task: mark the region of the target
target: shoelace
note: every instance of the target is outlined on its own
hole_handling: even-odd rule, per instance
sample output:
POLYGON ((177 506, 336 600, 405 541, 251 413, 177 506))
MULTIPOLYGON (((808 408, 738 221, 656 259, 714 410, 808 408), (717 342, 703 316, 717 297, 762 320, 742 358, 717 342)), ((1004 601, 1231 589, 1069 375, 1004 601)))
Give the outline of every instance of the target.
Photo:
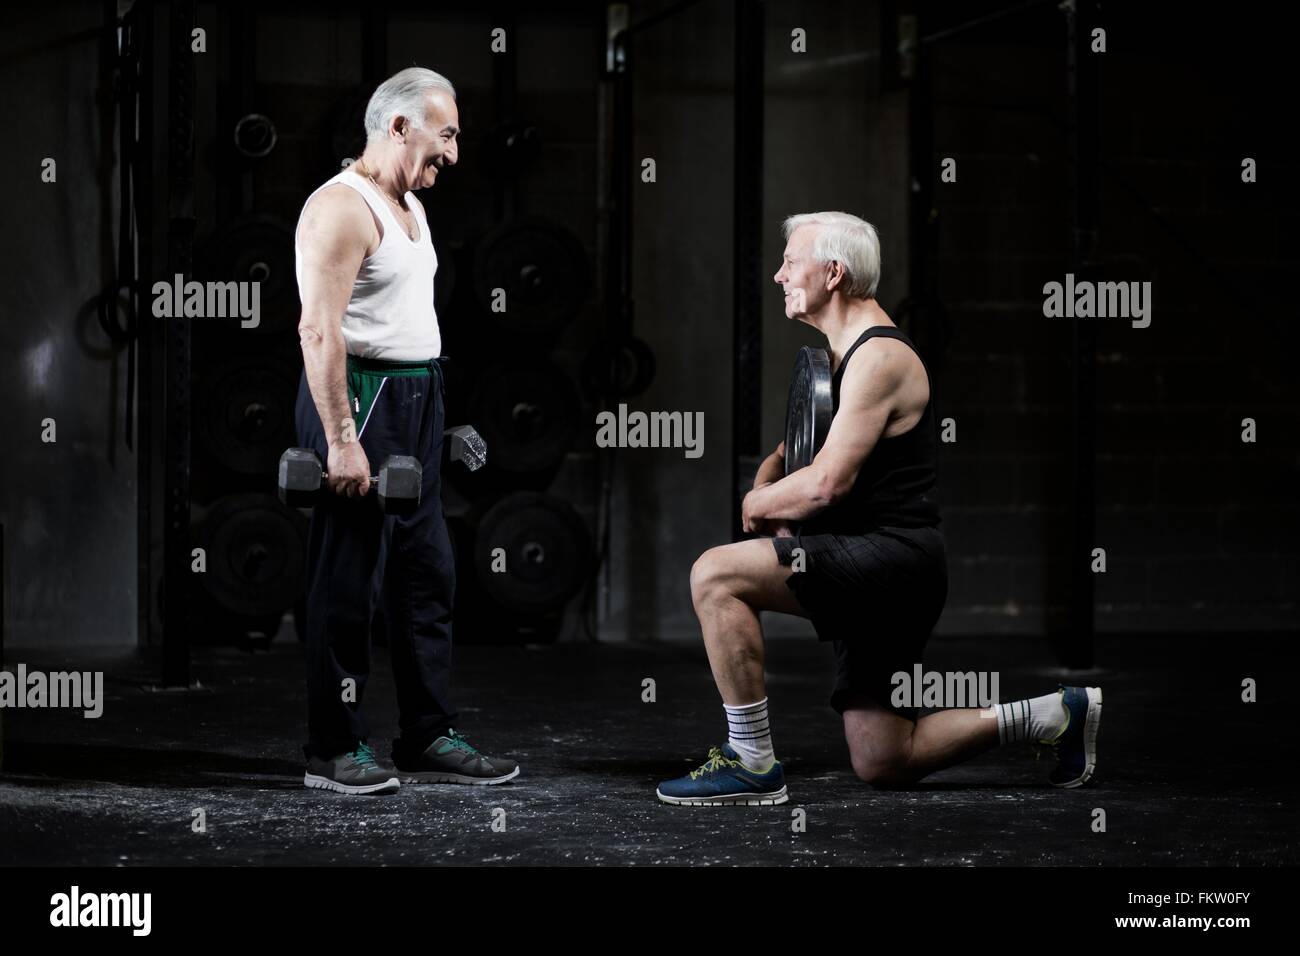
POLYGON ((357 764, 363 767, 372 767, 377 765, 373 750, 365 743, 361 742, 350 756, 352 757, 357 764))
POLYGON ((482 756, 479 751, 470 744, 467 739, 453 729, 448 732, 448 739, 453 747, 473 756, 482 756))
POLYGON ((696 770, 691 771, 689 775, 692 780, 707 773, 712 773, 725 766, 730 767, 739 765, 739 761, 726 758, 719 747, 712 747, 708 753, 708 760, 696 770))

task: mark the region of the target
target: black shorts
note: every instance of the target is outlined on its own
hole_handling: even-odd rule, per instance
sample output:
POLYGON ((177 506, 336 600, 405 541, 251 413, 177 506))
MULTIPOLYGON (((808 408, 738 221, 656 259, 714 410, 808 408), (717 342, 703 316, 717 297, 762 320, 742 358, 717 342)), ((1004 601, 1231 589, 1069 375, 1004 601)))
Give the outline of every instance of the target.
POLYGON ((807 610, 820 640, 833 642, 837 661, 836 682, 829 703, 841 714, 852 697, 866 695, 877 704, 914 721, 918 709, 891 705, 892 675, 900 671, 911 674, 942 611, 947 595, 946 547, 939 528, 882 527, 865 534, 805 534, 772 539, 779 562, 788 568, 796 563, 796 549, 802 549, 803 570, 796 570, 786 581, 799 603, 807 610))

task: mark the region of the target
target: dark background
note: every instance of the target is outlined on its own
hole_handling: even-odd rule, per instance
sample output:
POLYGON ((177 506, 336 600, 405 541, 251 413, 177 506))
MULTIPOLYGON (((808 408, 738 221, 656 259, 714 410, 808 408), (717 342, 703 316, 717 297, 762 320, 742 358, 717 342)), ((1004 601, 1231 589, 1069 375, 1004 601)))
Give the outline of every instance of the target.
MULTIPOLYGON (((690 461, 675 449, 596 450, 593 421, 603 399, 583 373, 611 315, 609 201, 615 168, 614 85, 605 71, 606 9, 590 4, 196 4, 208 51, 193 56, 195 274, 218 276, 252 234, 284 263, 283 231, 360 133, 359 108, 378 80, 409 64, 438 69, 457 86, 463 129, 460 165, 422 195, 444 266, 439 315, 453 368, 449 420, 486 425, 480 389, 555 364, 537 388, 554 452, 539 471, 454 477, 445 502, 462 551, 460 640, 697 640, 687 581, 695 557, 732 536, 732 456, 742 474, 783 437, 788 370, 798 345, 817 343, 814 331, 784 320, 775 284, 784 215, 820 209, 851 210, 879 227, 885 263, 879 301, 927 350, 939 417, 955 419, 957 442, 941 446, 938 491, 949 545, 951 594, 937 634, 1057 636, 1070 630, 1074 427, 1095 420, 1095 544, 1107 550, 1108 571, 1094 577, 1098 634, 1293 632, 1297 628, 1300 414, 1292 370, 1297 336, 1282 286, 1296 248, 1289 33, 1267 5, 1106 4, 1097 14, 1108 48, 1097 56, 1097 125, 1080 135, 1097 152, 1095 272, 1103 279, 1153 282, 1152 326, 1095 319, 1095 418, 1074 413, 1070 322, 1042 317, 1042 284, 1076 271, 1065 15, 1053 4, 762 3, 761 153, 735 149, 736 7, 706 0, 674 12, 631 41, 631 157, 656 159, 657 183, 634 181, 630 255, 635 333, 654 352, 654 381, 627 401, 631 408, 705 413, 705 456, 690 461), (552 511, 581 519, 572 536, 581 587, 543 614, 508 613, 476 591, 472 541, 484 514, 519 489, 546 492, 552 511), (582 247, 581 303, 553 329, 530 333, 495 325, 473 293, 490 233, 523 216, 542 216, 582 247), (757 187, 753 316, 762 333, 747 344, 747 381, 761 383, 760 446, 735 447, 733 395, 736 185, 757 187), (248 112, 270 116, 279 138, 268 156, 250 159, 234 149, 234 123, 248 112), (926 38, 927 85, 897 55, 899 17, 911 13, 926 38), (537 155, 505 158, 493 142, 507 120, 535 128, 537 155), (508 28, 508 55, 490 52, 492 27, 508 28), (957 159, 957 183, 938 181, 942 158, 957 159), (946 36, 944 31, 1008 8, 1014 12, 946 36), (1242 157, 1258 161, 1258 183, 1241 182, 1242 157), (1257 443, 1241 442, 1242 418, 1258 422, 1257 443), (807 31, 807 53, 790 52, 792 29, 807 31), (519 161, 517 174, 488 173, 499 162, 519 161)), ((96 304, 118 270, 121 142, 104 3, 17 6, 0 40, 0 100, 11 134, 0 164, 7 189, 0 253, 0 377, 13 397, 3 418, 4 639, 9 648, 161 647, 166 463, 164 324, 143 311, 136 336, 106 334, 96 304), (128 353, 138 346, 139 412, 128 447, 128 353), (43 418, 57 420, 57 443, 40 441, 43 418), (40 181, 44 158, 57 160, 57 183, 40 181)), ((271 493, 298 369, 293 285, 256 331, 196 325, 192 342, 192 536, 215 552, 269 542, 226 562, 224 585, 195 587, 172 633, 233 645, 275 629, 293 606, 296 521, 259 496, 271 493), (253 437, 231 438, 250 402, 260 409, 253 437)), ((140 239, 153 249, 145 282, 168 277, 169 6, 153 7, 151 147, 137 171, 140 239)), ((639 23, 670 5, 634 2, 629 19, 639 23)), ((805 623, 778 619, 770 633, 808 634, 805 623)))

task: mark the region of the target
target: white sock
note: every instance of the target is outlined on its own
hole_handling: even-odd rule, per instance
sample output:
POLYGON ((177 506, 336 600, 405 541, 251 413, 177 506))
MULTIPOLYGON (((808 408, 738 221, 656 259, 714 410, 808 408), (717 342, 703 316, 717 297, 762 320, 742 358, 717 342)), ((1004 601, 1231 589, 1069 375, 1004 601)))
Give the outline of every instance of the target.
POLYGON ((996 705, 1000 744, 1053 739, 1063 730, 1067 720, 1067 713, 1063 703, 1063 691, 1058 691, 1041 697, 996 705))
POLYGON ((729 735, 728 743, 736 752, 743 766, 754 772, 767 772, 775 760, 768 715, 767 697, 756 703, 738 706, 724 705, 727 716, 729 735))

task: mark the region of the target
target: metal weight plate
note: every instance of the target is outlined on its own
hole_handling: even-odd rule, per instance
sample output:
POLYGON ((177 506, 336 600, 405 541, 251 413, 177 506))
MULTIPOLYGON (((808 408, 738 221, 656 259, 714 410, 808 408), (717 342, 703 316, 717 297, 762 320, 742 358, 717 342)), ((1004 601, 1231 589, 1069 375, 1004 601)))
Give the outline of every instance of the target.
POLYGON ((200 523, 195 539, 206 555, 206 572, 195 575, 219 607, 240 615, 270 615, 292 608, 300 592, 305 569, 306 520, 297 512, 282 505, 273 494, 238 494, 219 499, 200 523))
POLYGON ((580 516, 567 502, 547 494, 519 492, 502 499, 484 515, 477 529, 474 546, 474 564, 479 583, 490 599, 502 609, 519 613, 542 613, 561 609, 581 588, 590 567, 591 545, 588 529, 580 516), (494 563, 499 566, 504 559, 504 570, 493 570, 494 563), (499 547, 504 555, 493 555, 499 547))
POLYGON ((592 397, 608 396, 621 399, 633 397, 645 391, 653 381, 656 369, 655 355, 647 343, 633 336, 617 339, 602 339, 595 344, 584 359, 582 366, 582 380, 588 395, 592 397))
POLYGON ((576 385, 562 369, 547 360, 507 363, 488 368, 480 378, 470 404, 469 423, 476 428, 490 452, 485 472, 491 470, 514 475, 526 475, 545 472, 560 463, 577 432, 581 410, 581 399, 576 385))
POLYGON ((833 415, 832 379, 829 353, 824 349, 806 346, 799 350, 794 367, 789 392, 786 423, 785 454, 785 471, 787 475, 810 464, 824 443, 833 415))
POLYGON ((234 130, 234 140, 236 148, 243 156, 250 158, 262 158, 270 154, 277 143, 278 135, 274 124, 267 116, 253 113, 243 116, 236 124, 234 130))
POLYGON ((520 121, 514 120, 498 124, 487 131, 480 145, 480 151, 482 166, 489 176, 498 181, 507 181, 516 179, 535 164, 541 153, 541 135, 536 127, 520 121))
POLYGON ((204 281, 259 282, 259 325, 244 329, 237 317, 219 320, 232 330, 259 333, 283 332, 295 326, 299 318, 293 232, 281 223, 268 217, 250 216, 235 220, 218 230, 205 245, 195 278, 204 281))
POLYGON ((241 474, 273 474, 280 455, 284 448, 295 444, 294 410, 298 383, 296 376, 286 363, 263 359, 240 358, 230 360, 203 374, 199 387, 195 390, 201 406, 199 424, 202 444, 216 462, 241 474))
POLYGON ((539 217, 525 217, 505 224, 488 233, 479 244, 475 257, 474 288, 477 297, 492 321, 507 333, 551 340, 572 319, 586 298, 589 284, 589 270, 585 252, 578 239, 562 227, 539 217), (493 312, 497 289, 504 290, 504 311, 493 312))

